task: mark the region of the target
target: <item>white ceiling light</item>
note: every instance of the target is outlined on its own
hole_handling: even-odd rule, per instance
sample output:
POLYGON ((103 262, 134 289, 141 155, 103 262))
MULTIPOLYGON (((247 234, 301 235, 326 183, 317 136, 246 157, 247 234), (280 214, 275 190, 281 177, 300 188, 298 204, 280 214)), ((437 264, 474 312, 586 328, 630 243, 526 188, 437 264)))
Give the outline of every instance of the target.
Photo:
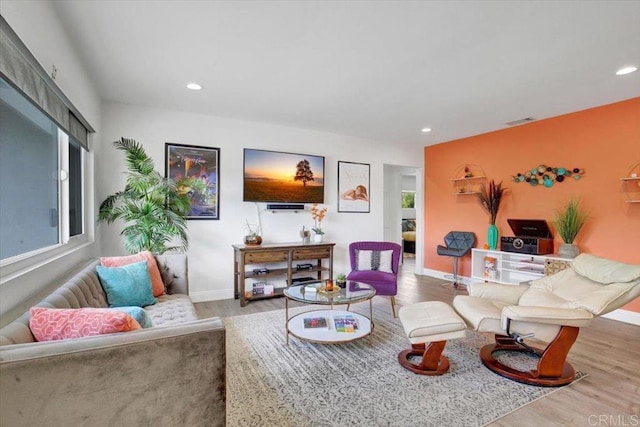
POLYGON ((431 128, 427 127, 424 128, 423 129, 422 127, 421 132, 426 133, 431 132, 432 130, 431 128))
POLYGON ((633 66, 630 66, 619 69, 616 73, 616 75, 625 75, 633 72, 637 70, 637 67, 633 66))
POLYGON ((187 88, 191 90, 199 90, 203 89, 203 86, 197 83, 191 82, 186 85, 187 88))

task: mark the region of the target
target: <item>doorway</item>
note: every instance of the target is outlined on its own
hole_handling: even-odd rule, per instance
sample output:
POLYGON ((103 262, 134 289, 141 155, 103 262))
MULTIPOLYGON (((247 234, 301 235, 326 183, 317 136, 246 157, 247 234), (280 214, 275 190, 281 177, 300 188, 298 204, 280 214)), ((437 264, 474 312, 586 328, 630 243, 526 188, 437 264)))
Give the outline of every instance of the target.
POLYGON ((422 274, 423 266, 423 251, 422 244, 424 232, 423 225, 423 188, 422 169, 408 166, 390 165, 385 164, 383 169, 384 177, 384 199, 383 203, 384 211, 383 217, 384 225, 383 237, 385 241, 391 241, 402 245, 402 228, 403 220, 415 220, 415 265, 414 270, 416 274, 422 274), (414 208, 402 208, 402 195, 403 191, 415 191, 414 208))

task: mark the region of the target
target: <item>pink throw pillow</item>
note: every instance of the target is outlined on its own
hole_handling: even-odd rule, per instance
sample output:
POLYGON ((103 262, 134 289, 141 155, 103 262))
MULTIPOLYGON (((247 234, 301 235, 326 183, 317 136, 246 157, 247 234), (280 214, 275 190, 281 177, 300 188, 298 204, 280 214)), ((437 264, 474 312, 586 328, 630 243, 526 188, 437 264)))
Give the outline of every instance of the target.
POLYGON ((161 274, 154 256, 148 251, 143 251, 136 254, 127 256, 113 257, 101 257, 100 260, 102 266, 107 267, 118 267, 142 261, 146 261, 151 281, 153 296, 156 297, 165 294, 165 289, 161 274))
POLYGON ((29 328, 37 341, 46 341, 66 339, 128 331, 141 329, 140 325, 132 316, 125 312, 104 308, 56 309, 43 307, 32 307, 30 311, 29 328))

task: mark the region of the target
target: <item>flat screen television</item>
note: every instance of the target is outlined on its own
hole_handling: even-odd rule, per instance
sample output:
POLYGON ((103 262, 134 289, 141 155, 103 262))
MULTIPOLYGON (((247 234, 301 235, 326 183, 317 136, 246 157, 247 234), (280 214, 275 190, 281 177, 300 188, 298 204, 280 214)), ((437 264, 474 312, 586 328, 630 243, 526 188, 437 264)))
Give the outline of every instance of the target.
POLYGON ((243 201, 248 202, 291 203, 324 203, 324 168, 325 160, 324 156, 291 153, 245 148, 244 153, 243 180, 243 201))

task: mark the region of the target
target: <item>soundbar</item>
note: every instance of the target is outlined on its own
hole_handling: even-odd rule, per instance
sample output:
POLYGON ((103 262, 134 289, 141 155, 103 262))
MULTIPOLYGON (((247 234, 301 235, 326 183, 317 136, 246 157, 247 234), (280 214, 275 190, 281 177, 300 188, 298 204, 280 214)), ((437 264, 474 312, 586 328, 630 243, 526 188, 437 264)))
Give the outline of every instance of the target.
POLYGON ((292 210, 296 211, 300 210, 304 210, 304 204, 267 204, 267 210, 292 210))

